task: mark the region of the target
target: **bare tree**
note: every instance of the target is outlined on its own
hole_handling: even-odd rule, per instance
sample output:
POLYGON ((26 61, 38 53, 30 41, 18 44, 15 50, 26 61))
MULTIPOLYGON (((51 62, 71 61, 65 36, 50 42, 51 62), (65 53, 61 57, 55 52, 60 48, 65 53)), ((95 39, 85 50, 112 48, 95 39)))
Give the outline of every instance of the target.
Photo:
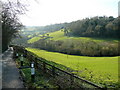
POLYGON ((25 13, 27 9, 26 10, 26 5, 21 2, 24 0, 20 1, 22 0, 13 0, 15 1, 11 0, 8 0, 5 2, 2 1, 2 13, 1 17, 2 15, 2 21, 1 19, 2 25, 2 52, 4 52, 7 48, 8 45, 13 37, 19 36, 18 32, 20 31, 23 26, 19 19, 19 15, 25 14, 25 13))
POLYGON ((1 14, 2 10, 2 2, 0 0, 0 55, 2 51, 2 23, 1 25, 2 15, 1 17, 2 13, 1 14))

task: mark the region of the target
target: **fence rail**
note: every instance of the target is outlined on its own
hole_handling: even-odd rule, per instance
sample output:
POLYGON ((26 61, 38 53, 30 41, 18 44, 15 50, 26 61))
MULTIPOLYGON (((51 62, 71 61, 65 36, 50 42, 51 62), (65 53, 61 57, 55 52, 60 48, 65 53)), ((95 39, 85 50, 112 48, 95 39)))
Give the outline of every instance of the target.
POLYGON ((61 87, 66 87, 70 86, 68 87, 84 88, 93 88, 102 89, 104 88, 91 82, 75 75, 72 73, 70 73, 59 68, 54 66, 55 65, 48 64, 50 63, 45 62, 43 58, 39 58, 37 57, 32 53, 28 51, 23 47, 17 46, 13 46, 14 52, 14 57, 15 55, 15 54, 19 52, 23 54, 25 58, 26 57, 29 61, 29 62, 33 62, 33 60, 35 64, 35 68, 38 70, 44 71, 43 72, 48 74, 54 77, 55 80, 57 85, 59 85, 61 87))

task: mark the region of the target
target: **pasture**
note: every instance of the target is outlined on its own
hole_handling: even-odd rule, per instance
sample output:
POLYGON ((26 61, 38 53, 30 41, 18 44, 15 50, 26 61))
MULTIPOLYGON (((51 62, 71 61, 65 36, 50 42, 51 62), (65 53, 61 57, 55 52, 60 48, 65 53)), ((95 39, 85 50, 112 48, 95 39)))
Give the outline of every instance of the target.
POLYGON ((96 57, 80 56, 70 55, 53 52, 49 52, 44 50, 42 50, 31 48, 27 48, 27 50, 32 52, 38 56, 39 57, 45 58, 46 60, 54 62, 65 66, 70 68, 71 69, 75 71, 76 72, 71 72, 74 73, 86 79, 99 84, 105 84, 112 85, 118 82, 118 57, 120 56, 112 57, 96 57))
MULTIPOLYGON (((112 44, 117 44, 119 40, 118 39, 110 38, 101 38, 87 37, 75 37, 71 36, 69 37, 64 35, 64 32, 62 30, 58 30, 60 31, 57 31, 49 33, 45 34, 46 37, 47 35, 48 34, 50 35, 48 36, 53 38, 51 38, 45 39, 48 40, 54 40, 55 41, 60 40, 65 41, 67 40, 78 41, 76 42, 81 41, 85 41, 83 42, 91 41, 98 42, 98 43, 102 42, 106 42, 112 44)), ((28 43, 33 43, 41 39, 44 39, 40 37, 42 36, 40 35, 38 35, 28 40, 28 43)))

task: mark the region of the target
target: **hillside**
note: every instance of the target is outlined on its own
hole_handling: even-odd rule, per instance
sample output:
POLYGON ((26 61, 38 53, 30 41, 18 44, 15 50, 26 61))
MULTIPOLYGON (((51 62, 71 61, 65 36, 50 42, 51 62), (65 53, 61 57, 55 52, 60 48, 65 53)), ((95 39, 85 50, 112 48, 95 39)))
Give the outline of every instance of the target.
POLYGON ((87 56, 85 55, 90 56, 119 56, 118 49, 118 41, 119 41, 118 39, 110 38, 103 38, 87 37, 82 37, 66 36, 64 34, 64 29, 61 29, 61 30, 49 33, 44 34, 42 35, 38 35, 34 37, 27 41, 33 46, 31 47, 36 48, 43 49, 45 50, 58 52, 67 54, 78 55, 87 56))
MULTIPOLYGON (((73 73, 74 73, 86 79, 96 83, 103 84, 105 83, 109 85, 111 84, 112 86, 115 82, 116 84, 118 80, 118 57, 94 57, 80 56, 70 55, 53 52, 49 52, 44 50, 35 49, 31 48, 28 48, 26 49, 32 52, 39 57, 45 58, 46 60, 51 61, 56 63, 58 63, 54 65, 56 65, 58 67, 57 64, 58 64, 66 66, 67 67, 73 70, 72 74, 73 73), (91 76, 92 74, 92 78, 91 76)), ((60 68, 61 67, 63 66, 60 66, 60 68)))
POLYGON ((105 42, 109 42, 118 43, 118 39, 110 38, 98 38, 94 37, 96 38, 92 37, 94 38, 90 37, 76 37, 72 36, 68 37, 70 36, 65 36, 63 31, 61 30, 53 32, 52 33, 48 33, 50 37, 52 37, 51 41, 52 40, 56 40, 55 41, 59 40, 63 40, 67 39, 72 40, 76 40, 89 41, 102 42, 107 41, 105 42))
MULTIPOLYGON (((67 39, 72 40, 78 40, 89 41, 102 42, 109 42, 118 43, 119 40, 118 39, 110 38, 99 38, 85 37, 78 37, 70 36, 72 37, 65 36, 63 31, 61 30, 57 31, 50 33, 45 34, 43 35, 47 36, 47 34, 49 34, 49 37, 51 37, 46 40, 53 40, 57 41, 58 40, 62 40, 63 41, 67 39)), ((34 37, 29 40, 28 43, 33 43, 41 39, 42 39, 44 38, 39 38, 42 36, 38 35, 34 37)))
POLYGON ((118 85, 118 59, 120 55, 119 51, 118 50, 118 44, 120 40, 117 36, 119 32, 117 27, 116 27, 118 19, 119 18, 108 17, 110 18, 104 17, 96 17, 98 18, 86 19, 65 24, 53 25, 47 26, 44 28, 40 28, 38 27, 33 29, 36 29, 35 32, 33 30, 24 32, 27 37, 26 39, 23 39, 23 41, 27 40, 25 44, 26 44, 25 47, 27 47, 27 50, 32 52, 39 57, 45 58, 47 62, 51 63, 57 67, 61 68, 65 70, 78 75, 81 77, 96 83, 101 84, 105 86, 110 86, 114 87, 118 85))

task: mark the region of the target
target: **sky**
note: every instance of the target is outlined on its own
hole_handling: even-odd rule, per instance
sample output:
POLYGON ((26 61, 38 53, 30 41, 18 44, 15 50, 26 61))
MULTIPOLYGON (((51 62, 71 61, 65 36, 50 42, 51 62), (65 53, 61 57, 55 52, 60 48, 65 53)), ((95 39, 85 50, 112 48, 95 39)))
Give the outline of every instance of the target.
POLYGON ((25 15, 20 16, 20 19, 23 24, 27 26, 42 26, 54 24, 59 23, 70 22, 86 18, 97 16, 112 16, 117 17, 118 15, 118 3, 120 0, 37 0, 36 2, 33 0, 28 0, 29 5, 28 10, 25 15))

